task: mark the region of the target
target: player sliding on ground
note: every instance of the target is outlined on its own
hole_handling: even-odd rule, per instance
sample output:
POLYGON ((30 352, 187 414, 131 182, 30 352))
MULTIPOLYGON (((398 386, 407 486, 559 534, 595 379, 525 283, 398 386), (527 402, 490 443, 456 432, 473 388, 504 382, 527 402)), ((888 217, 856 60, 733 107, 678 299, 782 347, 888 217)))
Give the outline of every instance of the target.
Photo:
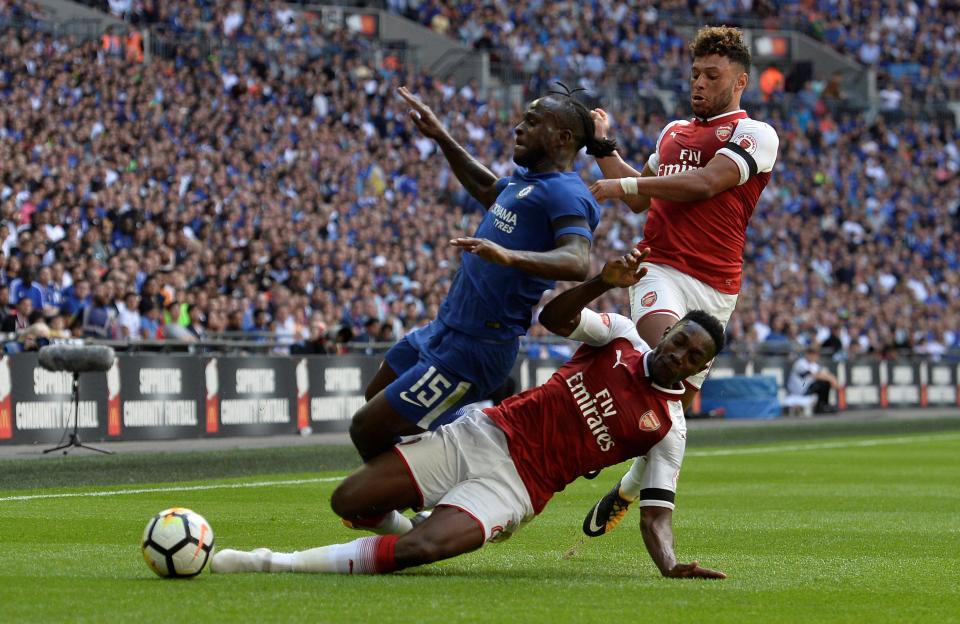
MULTIPOLYGON (((652 247, 646 277, 630 289, 631 315, 640 336, 654 347, 666 328, 694 308, 706 311, 726 325, 735 308, 740 287, 747 224, 775 165, 779 137, 770 125, 750 118, 740 107, 741 96, 748 83, 751 56, 739 30, 727 27, 702 28, 690 46, 692 57, 690 102, 695 118, 669 122, 660 133, 655 150, 639 173, 614 153, 596 160, 606 178, 590 187, 597 199, 620 198, 636 213, 649 211, 639 248, 652 247)), ((613 529, 625 515, 632 502, 642 495, 644 465, 639 462, 587 513, 582 530, 593 538, 613 529)), ((683 404, 687 409, 707 376, 707 368, 686 380, 683 404)), ((606 137, 610 123, 604 110, 593 111, 599 137, 606 137)))
POLYGON ((692 311, 670 328, 654 350, 648 348, 629 318, 613 314, 597 314, 584 306, 612 288, 632 286, 644 275, 643 252, 637 251, 607 263, 599 275, 557 296, 544 307, 539 321, 553 332, 585 343, 544 385, 504 400, 499 406, 473 411, 453 423, 405 441, 363 465, 334 491, 331 504, 336 514, 349 521, 361 520, 364 525, 398 526, 384 520, 408 508, 434 507, 432 515, 413 528, 393 529, 395 534, 366 537, 347 543, 291 553, 225 550, 217 552, 212 561, 213 572, 385 573, 450 558, 482 547, 486 542, 506 538, 544 509, 551 497, 580 476, 640 455, 645 457, 641 531, 648 552, 664 577, 725 578, 725 574, 690 563, 678 563, 673 548, 672 514, 676 484, 685 447, 686 428, 680 400, 684 392, 683 379, 703 369, 723 347, 723 331, 719 321, 703 311, 692 311))
POLYGON ((437 143, 460 183, 488 210, 473 237, 452 239, 451 244, 463 250, 460 267, 434 322, 406 336, 389 350, 382 365, 366 391, 367 403, 352 417, 350 437, 365 462, 391 447, 398 437, 434 429, 455 418, 461 407, 485 399, 505 383, 514 365, 519 347, 519 338, 531 325, 532 311, 546 290, 553 288, 556 280, 580 281, 588 276, 590 243, 600 215, 599 206, 572 166, 581 148, 586 147, 588 153, 601 156, 612 152, 612 142, 597 140, 590 112, 566 92, 554 92, 529 104, 515 129, 514 162, 519 166, 512 176, 499 179, 452 138, 432 110, 402 86, 398 93, 411 107, 411 119, 423 135, 437 143))

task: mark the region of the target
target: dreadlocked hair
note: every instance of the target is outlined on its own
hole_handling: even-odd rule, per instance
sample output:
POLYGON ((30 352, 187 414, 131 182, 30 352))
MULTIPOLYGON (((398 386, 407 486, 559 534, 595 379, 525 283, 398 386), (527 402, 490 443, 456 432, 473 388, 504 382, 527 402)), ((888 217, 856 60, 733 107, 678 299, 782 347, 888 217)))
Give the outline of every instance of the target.
POLYGON ((713 340, 715 348, 714 357, 722 351, 725 345, 725 335, 723 326, 720 321, 710 314, 702 310, 691 310, 680 321, 691 321, 699 325, 705 329, 713 340))
POLYGON ((586 147, 586 154, 596 157, 604 157, 609 156, 618 148, 615 140, 610 138, 596 139, 595 134, 595 126, 591 113, 584 104, 575 98, 574 94, 578 92, 585 92, 587 89, 579 88, 571 89, 558 80, 557 84, 564 90, 549 90, 548 94, 561 105, 560 115, 562 124, 572 131, 578 149, 586 147))
POLYGON ((716 55, 725 57, 743 67, 745 72, 749 72, 751 64, 751 54, 743 39, 743 32, 737 28, 725 26, 710 26, 701 28, 689 46, 691 54, 694 59, 711 55, 716 55))

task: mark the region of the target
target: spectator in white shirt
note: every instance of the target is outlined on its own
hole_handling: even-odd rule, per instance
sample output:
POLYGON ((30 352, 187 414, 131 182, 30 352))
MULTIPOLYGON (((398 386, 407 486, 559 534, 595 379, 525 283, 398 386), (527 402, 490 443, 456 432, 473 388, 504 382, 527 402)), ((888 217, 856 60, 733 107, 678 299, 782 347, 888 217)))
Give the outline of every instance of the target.
POLYGON ((140 339, 141 317, 139 310, 140 300, 139 296, 134 292, 127 292, 122 303, 118 305, 119 313, 118 317, 121 328, 122 337, 132 340, 136 340, 140 339))
POLYGON ((800 358, 793 364, 787 383, 787 389, 790 395, 798 396, 811 395, 815 394, 818 398, 813 411, 819 414, 837 412, 836 408, 829 403, 830 388, 839 390, 840 386, 836 377, 829 371, 819 364, 819 350, 817 346, 811 345, 805 349, 804 356, 800 358))

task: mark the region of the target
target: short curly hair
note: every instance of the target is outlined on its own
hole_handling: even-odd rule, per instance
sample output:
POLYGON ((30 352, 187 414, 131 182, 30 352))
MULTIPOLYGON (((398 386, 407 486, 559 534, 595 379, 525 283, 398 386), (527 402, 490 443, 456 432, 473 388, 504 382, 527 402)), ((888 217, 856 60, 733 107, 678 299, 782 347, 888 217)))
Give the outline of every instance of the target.
POLYGON ((723 349, 725 345, 725 331, 723 326, 720 321, 710 314, 702 310, 691 310, 682 318, 680 322, 693 322, 701 326, 710 336, 713 342, 715 349, 714 353, 712 357, 716 357, 723 349))
POLYGON ((743 39, 743 33, 739 28, 724 26, 708 26, 700 29, 689 47, 693 59, 711 55, 717 55, 725 57, 743 67, 745 71, 749 73, 751 62, 751 54, 743 39))

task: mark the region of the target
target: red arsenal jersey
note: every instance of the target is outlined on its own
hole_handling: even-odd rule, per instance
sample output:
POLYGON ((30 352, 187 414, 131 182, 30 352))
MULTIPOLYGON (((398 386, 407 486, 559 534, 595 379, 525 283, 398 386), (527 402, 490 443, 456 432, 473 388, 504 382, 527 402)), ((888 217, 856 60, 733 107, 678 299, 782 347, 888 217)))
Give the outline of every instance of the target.
POLYGON ((740 170, 740 184, 709 199, 691 202, 673 202, 652 197, 642 242, 637 246, 652 248, 647 262, 671 266, 726 294, 738 294, 740 288, 742 261, 747 225, 761 193, 768 182, 777 156, 778 136, 770 125, 748 118, 745 111, 740 110, 704 120, 698 119, 673 121, 666 126, 658 139, 656 151, 646 163, 659 177, 703 167, 718 154, 733 160, 740 170))
MULTIPOLYGON (((681 401, 684 390, 682 382, 671 388, 660 387, 649 378, 646 365, 648 348, 636 332, 633 322, 618 315, 600 315, 584 309, 580 328, 569 337, 586 342, 545 384, 507 399, 498 406, 483 410, 505 433, 511 457, 528 491, 535 512, 540 513, 552 495, 580 476, 649 452, 676 426, 686 435, 681 401)), ((683 451, 674 452, 676 467, 657 491, 669 491, 667 506, 672 506, 672 495, 683 451)))

